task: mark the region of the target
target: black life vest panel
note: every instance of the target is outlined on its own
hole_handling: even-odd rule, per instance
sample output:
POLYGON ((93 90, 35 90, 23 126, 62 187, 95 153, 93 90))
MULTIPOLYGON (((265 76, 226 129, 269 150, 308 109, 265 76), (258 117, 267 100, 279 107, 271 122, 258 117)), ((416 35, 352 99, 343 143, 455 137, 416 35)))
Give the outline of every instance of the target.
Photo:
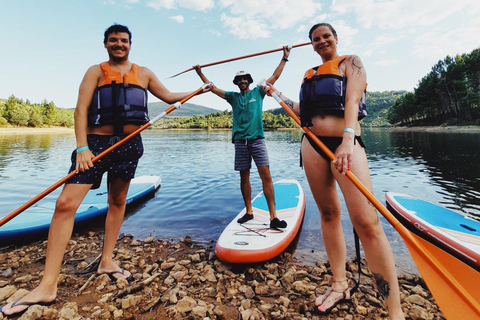
POLYGON ((111 68, 107 61, 99 64, 105 75, 105 79, 95 90, 88 112, 88 126, 92 127, 104 125, 114 125, 114 135, 123 134, 123 125, 128 124, 143 125, 149 121, 148 112, 148 94, 146 89, 141 86, 138 77, 140 67, 136 64, 132 64, 131 70, 122 77, 121 73, 111 68))
MULTIPOLYGON (((348 56, 340 56, 317 67, 308 70, 305 74, 300 93, 300 115, 302 127, 309 127, 313 126, 312 121, 312 117, 318 114, 339 114, 343 115, 345 110, 345 96, 346 92, 347 78, 339 74, 338 65, 348 56)), ((359 102, 358 121, 367 115, 366 108, 366 89, 359 102)))

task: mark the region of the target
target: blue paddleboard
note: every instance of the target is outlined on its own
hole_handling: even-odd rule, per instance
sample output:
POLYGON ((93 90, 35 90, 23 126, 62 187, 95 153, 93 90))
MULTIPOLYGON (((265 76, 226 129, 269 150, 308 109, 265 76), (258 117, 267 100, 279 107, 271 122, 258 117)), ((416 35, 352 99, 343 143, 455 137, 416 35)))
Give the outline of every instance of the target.
POLYGON ((475 268, 480 268, 480 222, 456 212, 423 200, 408 195, 386 192, 386 198, 387 206, 390 210, 406 228, 423 238, 455 256, 475 268))
MULTIPOLYGON (((0 244, 10 244, 18 242, 25 242, 26 239, 31 239, 43 237, 47 235, 55 207, 55 201, 40 201, 0 227, 0 244)), ((75 225, 106 215, 108 208, 108 201, 107 187, 106 183, 102 183, 102 185, 97 189, 89 191, 77 211, 75 217, 75 225)), ((145 198, 151 195, 159 188, 161 181, 160 176, 140 176, 131 180, 131 183, 127 195, 127 206, 131 203, 145 198)), ((7 216, 7 212, 2 216, 7 216)))

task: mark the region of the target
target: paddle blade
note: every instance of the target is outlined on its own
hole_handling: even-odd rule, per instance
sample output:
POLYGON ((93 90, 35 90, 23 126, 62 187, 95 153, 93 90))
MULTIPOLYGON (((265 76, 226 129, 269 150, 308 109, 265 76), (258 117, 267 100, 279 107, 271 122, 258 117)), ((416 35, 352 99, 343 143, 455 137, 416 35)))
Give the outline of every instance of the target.
POLYGON ((480 275, 477 271, 453 256, 420 237, 412 233, 412 238, 408 237, 404 237, 407 247, 429 289, 436 301, 439 307, 447 319, 480 319, 480 275), (438 271, 439 266, 442 272, 438 271))

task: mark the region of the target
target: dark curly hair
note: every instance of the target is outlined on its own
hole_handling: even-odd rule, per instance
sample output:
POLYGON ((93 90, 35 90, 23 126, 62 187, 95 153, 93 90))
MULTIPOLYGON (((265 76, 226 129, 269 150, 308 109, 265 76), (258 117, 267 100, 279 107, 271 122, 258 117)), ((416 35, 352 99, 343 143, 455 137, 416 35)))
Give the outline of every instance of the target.
POLYGON ((105 30, 104 37, 104 44, 106 44, 108 39, 108 36, 112 33, 124 32, 129 34, 129 42, 131 43, 132 34, 128 28, 129 27, 119 24, 115 23, 105 30))

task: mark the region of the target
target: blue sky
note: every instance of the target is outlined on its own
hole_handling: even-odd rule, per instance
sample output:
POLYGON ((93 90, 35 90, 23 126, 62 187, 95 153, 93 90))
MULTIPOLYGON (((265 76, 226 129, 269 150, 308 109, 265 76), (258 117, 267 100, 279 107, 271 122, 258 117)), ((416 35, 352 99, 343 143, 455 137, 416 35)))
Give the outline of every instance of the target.
MULTIPOLYGON (((340 54, 358 54, 367 69, 368 91, 401 90, 413 91, 420 79, 430 71, 432 66, 447 55, 467 53, 480 46, 480 1, 474 0, 332 0, 242 0, 82 0, 2 0, 0 6, 2 35, 0 89, 0 98, 8 98, 11 94, 38 104, 43 100, 52 101, 59 107, 68 108, 75 107, 79 85, 88 67, 108 59, 102 42, 104 30, 114 22, 129 26, 133 34, 130 61, 150 68, 170 91, 190 91, 198 88, 202 83, 194 71, 169 79, 170 76, 193 66, 301 43, 308 42, 308 29, 317 22, 329 22, 336 28, 339 38, 338 50, 340 54)), ((205 68, 204 73, 217 86, 225 90, 239 90, 231 81, 237 71, 243 69, 251 73, 255 82, 270 76, 282 57, 281 52, 275 53, 205 68)), ((305 70, 321 63, 319 56, 308 46, 292 49, 289 61, 275 87, 293 100, 298 100, 298 90, 305 70)), ((190 102, 221 110, 230 109, 227 102, 209 93, 191 99, 190 102)), ((273 99, 265 98, 265 110, 278 107, 273 99)), ((153 96, 150 101, 157 101, 153 96)))

